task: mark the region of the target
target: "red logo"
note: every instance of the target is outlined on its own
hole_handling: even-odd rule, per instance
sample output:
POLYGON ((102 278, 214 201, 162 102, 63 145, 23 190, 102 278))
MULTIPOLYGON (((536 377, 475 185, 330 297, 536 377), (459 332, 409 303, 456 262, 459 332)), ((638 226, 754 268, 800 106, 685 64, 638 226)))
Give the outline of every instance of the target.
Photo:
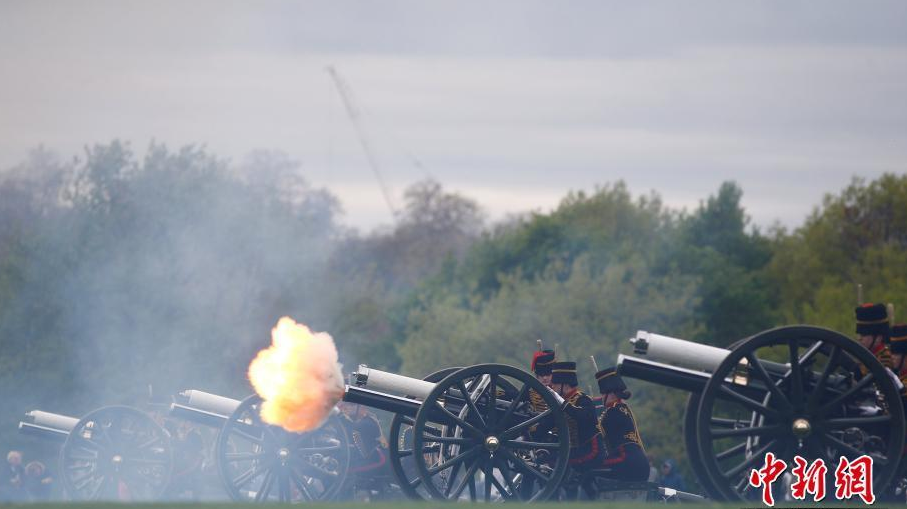
POLYGON ((863 455, 852 461, 848 461, 846 457, 841 457, 838 465, 835 471, 836 490, 835 495, 837 499, 849 499, 857 494, 866 504, 872 504, 875 499, 872 489, 872 458, 866 455, 863 455))
MULTIPOLYGON (((873 461, 871 457, 864 455, 852 461, 842 456, 835 470, 835 497, 839 500, 846 500, 858 495, 867 505, 875 502, 872 483, 872 467, 873 461)), ((819 502, 826 497, 826 476, 829 470, 823 459, 817 459, 811 464, 801 456, 795 456, 792 474, 796 479, 790 487, 792 498, 796 500, 805 500, 808 495, 812 495, 813 502, 819 502)), ((750 474, 749 483, 752 487, 762 488, 762 501, 771 508, 774 504, 772 485, 787 469, 787 464, 782 460, 776 458, 773 453, 766 453, 764 466, 760 469, 753 469, 750 474)))
POLYGON ((762 497, 764 503, 770 507, 774 505, 774 500, 772 495, 771 484, 787 469, 787 464, 782 460, 776 460, 773 453, 770 452, 765 455, 765 464, 763 468, 759 470, 752 470, 749 481, 750 485, 757 488, 761 486, 763 489, 762 497))
POLYGON ((813 501, 818 502, 824 499, 826 495, 826 481, 825 476, 828 470, 823 459, 818 459, 807 467, 808 462, 799 456, 795 456, 794 460, 796 464, 792 471, 796 479, 791 488, 793 498, 799 500, 805 500, 807 493, 812 494, 813 501))

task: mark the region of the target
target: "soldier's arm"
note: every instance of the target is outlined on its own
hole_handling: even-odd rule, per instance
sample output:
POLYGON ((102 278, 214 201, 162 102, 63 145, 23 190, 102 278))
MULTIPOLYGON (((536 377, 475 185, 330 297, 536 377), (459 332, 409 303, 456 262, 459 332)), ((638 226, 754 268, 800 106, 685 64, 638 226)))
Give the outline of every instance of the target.
POLYGON ((577 398, 577 401, 566 401, 562 406, 564 412, 570 417, 579 422, 595 422, 596 420, 594 405, 588 397, 577 398))
POLYGON ((615 406, 606 410, 603 416, 601 426, 608 440, 606 449, 608 454, 603 461, 603 465, 608 466, 612 466, 626 461, 626 452, 623 445, 623 436, 628 432, 635 429, 629 416, 620 411, 615 406))
POLYGON ((363 442, 367 448, 375 447, 379 444, 381 437, 380 425, 375 418, 370 416, 362 419, 363 423, 361 430, 363 442))

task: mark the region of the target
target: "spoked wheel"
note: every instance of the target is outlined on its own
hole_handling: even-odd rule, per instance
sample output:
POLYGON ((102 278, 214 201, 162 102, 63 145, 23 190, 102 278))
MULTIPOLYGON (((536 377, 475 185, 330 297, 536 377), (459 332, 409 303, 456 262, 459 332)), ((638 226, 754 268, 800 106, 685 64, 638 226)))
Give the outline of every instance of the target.
POLYGON ((122 406, 109 406, 90 412, 78 422, 69 434, 61 451, 61 473, 67 494, 72 500, 147 501, 159 499, 167 488, 173 467, 173 456, 168 433, 147 415, 134 408, 122 406))
POLYGON ((875 493, 883 492, 895 475, 904 442, 905 422, 899 394, 888 372, 869 351, 847 337, 826 329, 804 326, 790 326, 763 332, 745 341, 725 358, 707 384, 702 394, 696 427, 701 457, 714 489, 713 497, 728 500, 756 498, 762 491, 750 487, 748 481, 751 470, 762 468, 766 453, 770 452, 793 468, 795 454, 811 462, 821 458, 832 476, 842 455, 851 461, 864 454, 873 458, 873 481, 875 493))
MULTIPOLYGON (((415 422, 414 417, 399 414, 395 414, 390 427, 389 436, 389 451, 390 463, 401 490, 409 499, 418 500, 429 498, 428 494, 421 485, 421 478, 416 468, 413 456, 413 426, 415 422)), ((461 368, 457 367, 443 369, 426 376, 423 380, 430 382, 437 382, 461 368)), ((424 454, 437 454, 440 450, 440 446, 430 446, 421 452, 424 454)))
POLYGON ((530 428, 539 423, 552 425, 558 429, 566 429, 566 419, 553 395, 532 375, 514 367, 495 364, 482 364, 456 371, 437 383, 418 412, 413 427, 413 449, 420 452, 437 446, 439 453, 414 454, 416 466, 422 480, 421 485, 432 499, 455 500, 467 497, 473 501, 516 500, 530 501, 547 499, 557 490, 566 470, 569 454, 568 436, 565 432, 541 442, 530 441, 526 438, 530 428), (531 414, 529 389, 537 391, 548 405, 548 410, 538 414, 531 414))
MULTIPOLYGON (((685 450, 689 462, 694 473, 702 488, 708 493, 712 494, 718 491, 712 484, 709 476, 701 456, 696 428, 698 419, 698 412, 701 399, 701 393, 690 393, 685 407, 683 427, 685 450)), ((730 350, 734 349, 746 340, 746 338, 731 343, 727 348, 730 350)))
POLYGON ((218 436, 215 452, 220 475, 230 497, 237 501, 267 502, 271 501, 290 502, 321 501, 334 499, 343 487, 350 460, 350 452, 346 433, 336 417, 332 417, 317 430, 304 433, 291 433, 279 427, 263 423, 260 416, 261 397, 253 395, 243 401, 225 423, 218 436))

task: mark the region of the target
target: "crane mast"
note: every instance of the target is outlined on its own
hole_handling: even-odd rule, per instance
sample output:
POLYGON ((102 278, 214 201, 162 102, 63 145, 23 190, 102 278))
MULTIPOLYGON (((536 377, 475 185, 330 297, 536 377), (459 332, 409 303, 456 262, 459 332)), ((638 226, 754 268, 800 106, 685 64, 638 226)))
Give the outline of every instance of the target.
POLYGON ((353 125, 360 143, 366 156, 369 165, 373 172, 378 183, 384 199, 392 215, 396 218, 397 212, 392 200, 391 195, 382 175, 379 164, 373 150, 361 121, 361 117, 359 109, 354 101, 352 92, 349 86, 346 82, 333 66, 327 66, 326 70, 333 82, 343 103, 348 116, 353 125))

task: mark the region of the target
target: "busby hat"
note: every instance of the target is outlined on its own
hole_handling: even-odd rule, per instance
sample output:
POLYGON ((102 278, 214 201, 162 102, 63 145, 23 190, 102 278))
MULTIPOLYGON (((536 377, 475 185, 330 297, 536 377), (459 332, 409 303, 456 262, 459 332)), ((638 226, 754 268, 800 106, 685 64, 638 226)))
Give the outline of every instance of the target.
POLYGON ((566 384, 577 387, 578 383, 576 366, 576 362, 555 362, 551 365, 552 375, 552 383, 566 384))
POLYGON ((595 377, 598 383, 600 394, 616 393, 621 393, 627 390, 627 387, 619 375, 618 375, 615 367, 610 367, 596 373, 595 377))
POLYGON ((885 305, 880 303, 867 303, 859 306, 855 309, 856 323, 856 333, 863 335, 877 335, 888 336, 889 332, 889 321, 887 309, 885 305))
POLYGON ((555 352, 552 350, 542 350, 534 352, 531 364, 531 370, 537 375, 547 375, 551 374, 551 367, 555 362, 555 352))
POLYGON ((892 326, 891 329, 890 346, 889 346, 891 353, 900 354, 902 355, 907 354, 907 324, 902 323, 892 326))

